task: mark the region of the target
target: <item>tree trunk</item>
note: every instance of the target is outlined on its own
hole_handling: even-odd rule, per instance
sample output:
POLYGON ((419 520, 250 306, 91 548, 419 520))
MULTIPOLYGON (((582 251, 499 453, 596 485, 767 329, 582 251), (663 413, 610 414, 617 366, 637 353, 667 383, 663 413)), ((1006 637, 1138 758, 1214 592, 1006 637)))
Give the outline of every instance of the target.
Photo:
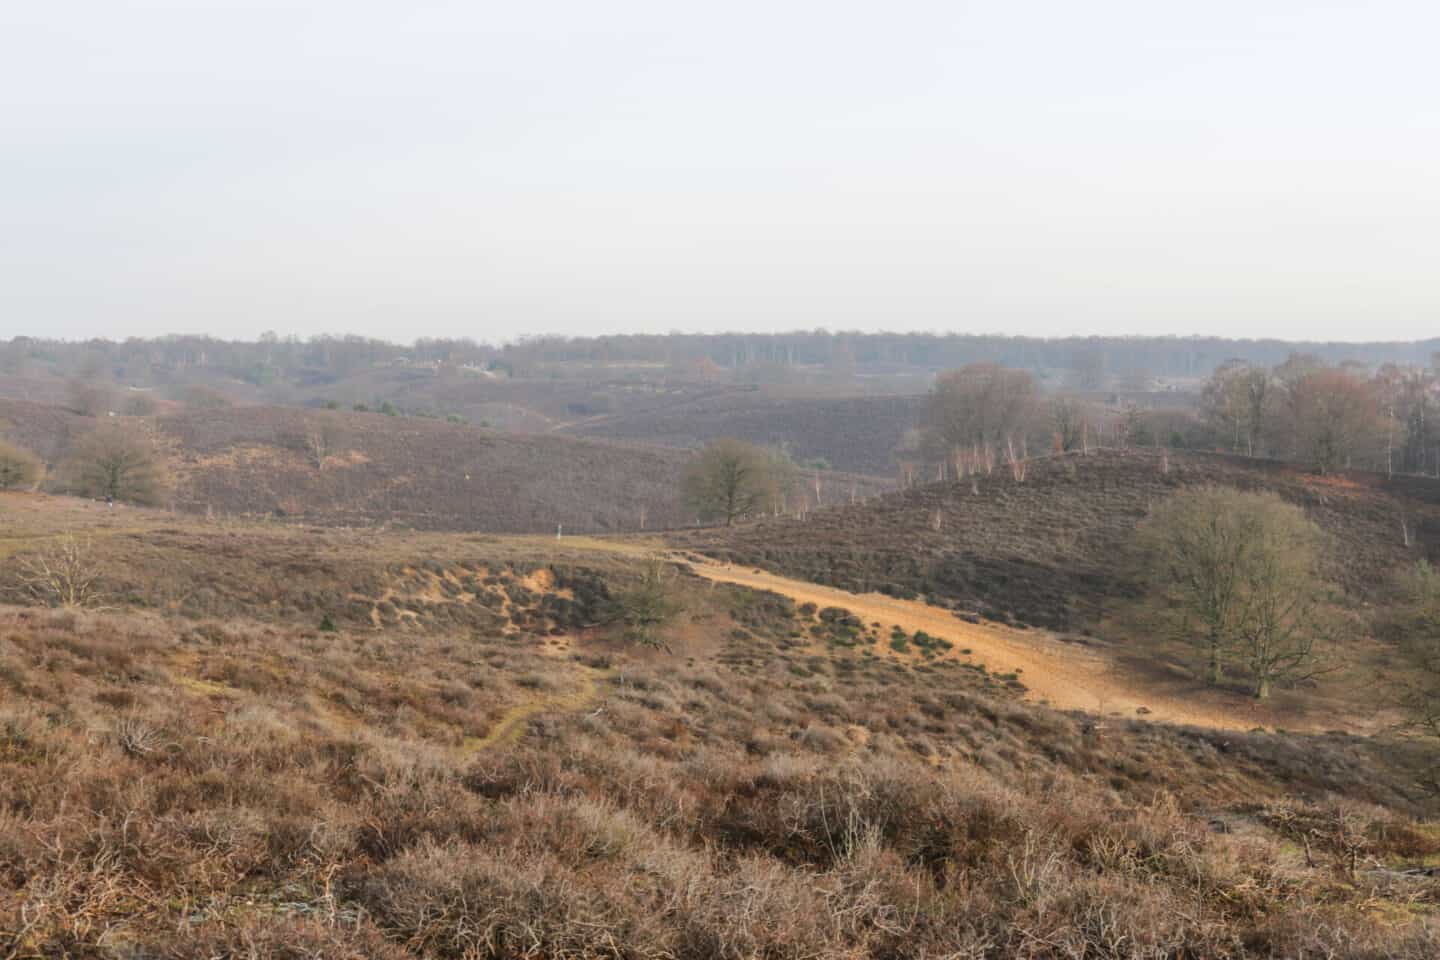
POLYGON ((1271 680, 1268 674, 1261 674, 1256 686, 1254 696, 1256 700, 1263 700, 1268 699, 1271 689, 1271 680))
POLYGON ((1206 681, 1208 685, 1214 686, 1220 683, 1222 676, 1222 667, 1220 659, 1218 642, 1212 637, 1210 644, 1206 681))

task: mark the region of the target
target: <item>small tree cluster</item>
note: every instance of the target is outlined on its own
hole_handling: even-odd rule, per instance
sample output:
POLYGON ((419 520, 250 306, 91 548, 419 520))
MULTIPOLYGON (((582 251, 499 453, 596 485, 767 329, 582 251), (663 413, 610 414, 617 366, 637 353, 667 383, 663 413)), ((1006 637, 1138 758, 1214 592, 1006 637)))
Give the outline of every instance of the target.
POLYGON ((1256 699, 1268 697, 1275 682, 1303 680, 1318 673, 1317 643, 1327 635, 1327 588, 1319 570, 1324 536, 1300 509, 1272 494, 1208 487, 1179 493, 1160 505, 1140 527, 1139 538, 1146 564, 1163 598, 1162 607, 1180 636, 1204 651, 1207 681, 1218 685, 1229 662, 1239 662, 1249 671, 1256 699))
POLYGON ((1274 377, 1265 369, 1253 367, 1241 361, 1232 361, 1221 366, 1203 389, 1201 398, 1202 410, 1218 436, 1231 450, 1253 456, 1264 446, 1273 419, 1276 393, 1274 377))
POLYGON ((1035 411, 1037 391, 1033 378, 1027 371, 1011 369, 992 363, 976 363, 939 374, 927 400, 920 440, 927 459, 953 466, 958 477, 982 464, 987 472, 993 469, 996 453, 1022 443, 1035 411))
POLYGON ((1440 470, 1440 420, 1436 414, 1436 371, 1422 367, 1385 364, 1373 373, 1357 363, 1329 366, 1313 355, 1295 354, 1271 371, 1235 359, 1219 367, 1202 391, 1201 410, 1217 445, 1238 453, 1284 457, 1307 463, 1322 473, 1351 468, 1428 473, 1440 470))

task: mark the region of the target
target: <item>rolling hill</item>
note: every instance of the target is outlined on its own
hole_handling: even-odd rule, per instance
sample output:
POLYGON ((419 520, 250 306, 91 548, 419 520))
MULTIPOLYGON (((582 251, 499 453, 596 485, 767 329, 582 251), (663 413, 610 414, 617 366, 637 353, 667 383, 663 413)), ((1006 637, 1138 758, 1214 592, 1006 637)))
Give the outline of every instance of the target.
POLYGON ((1423 960, 1439 950, 1436 800, 1413 789, 1426 757, 1414 742, 1342 732, 1211 729, 1052 709, 1020 699, 1024 687, 964 652, 882 623, 671 570, 683 607, 663 629, 669 651, 632 642, 609 607, 635 586, 657 541, 523 538, 219 521, 16 492, 0 494, 0 589, 11 599, 18 564, 74 536, 105 593, 92 608, 0 604, 0 957, 599 958, 730 960, 737 957, 976 958, 1330 957, 1423 960))
POLYGON ((880 476, 894 476, 895 464, 890 454, 904 433, 919 420, 922 398, 897 396, 818 398, 776 395, 772 392, 747 391, 697 398, 687 402, 583 420, 563 429, 574 435, 687 446, 730 435, 761 445, 785 447, 800 463, 822 458, 836 470, 880 476))
POLYGON ((382 399, 402 408, 464 415, 470 422, 522 433, 561 432, 577 436, 691 448, 720 437, 735 437, 761 445, 786 447, 799 462, 823 458, 836 470, 880 476, 894 475, 891 451, 905 430, 916 423, 921 398, 910 396, 866 396, 820 387, 749 386, 741 384, 688 382, 662 376, 645 381, 596 378, 587 380, 508 380, 456 375, 438 376, 427 370, 382 368, 359 372, 335 384, 316 385, 295 393, 296 402, 311 405, 337 399, 344 407, 359 402, 375 407, 382 399))
POLYGON ((1109 603, 1133 594, 1137 586, 1125 560, 1134 527, 1155 503, 1185 486, 1208 484, 1270 490, 1303 507, 1336 541, 1333 577, 1356 598, 1370 597, 1407 560, 1440 556, 1440 481, 1366 474, 1319 477, 1288 464, 1217 455, 1134 450, 1032 459, 1022 483, 1001 466, 992 474, 894 492, 871 501, 815 511, 804 520, 773 520, 676 535, 676 541, 712 556, 851 590, 894 592, 903 596, 925 595, 934 602, 993 619, 1074 631, 1096 623, 1109 603))
MULTIPOLYGON (((251 405, 211 411, 188 411, 148 418, 116 418, 152 433, 166 457, 173 482, 169 503, 188 512, 283 517, 328 524, 390 523, 421 529, 508 532, 600 532, 678 527, 695 521, 679 500, 680 475, 691 454, 667 447, 546 435, 511 434, 428 418, 251 405)), ((72 444, 100 422, 45 405, 0 400, 0 435, 35 450, 51 464, 61 461, 72 444)), ((886 486, 880 479, 825 473, 823 486, 869 497, 886 486)))

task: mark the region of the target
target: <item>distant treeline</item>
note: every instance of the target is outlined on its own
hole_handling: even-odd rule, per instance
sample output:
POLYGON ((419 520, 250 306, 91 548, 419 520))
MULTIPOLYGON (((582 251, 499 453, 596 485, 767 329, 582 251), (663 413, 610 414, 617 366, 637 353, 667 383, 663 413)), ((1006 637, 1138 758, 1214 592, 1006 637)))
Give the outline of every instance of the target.
POLYGON ((175 336, 151 339, 64 341, 19 337, 0 343, 0 372, 13 375, 35 370, 65 375, 141 381, 160 371, 203 367, 263 386, 269 383, 341 378, 359 370, 387 363, 474 365, 518 376, 542 376, 560 366, 654 366, 692 375, 766 367, 823 367, 838 372, 935 372, 982 361, 1032 371, 1069 371, 1073 387, 1098 387, 1126 377, 1206 377, 1231 359, 1259 366, 1276 366, 1298 351, 1335 365, 1352 362, 1368 366, 1430 364, 1440 348, 1440 339, 1392 343, 1332 343, 1190 337, 1078 337, 1049 339, 993 335, 826 332, 819 330, 777 334, 712 334, 624 335, 582 338, 543 337, 492 345, 471 339, 419 339, 408 345, 355 336, 326 336, 303 339, 265 334, 257 341, 229 341, 205 337, 175 336))
POLYGON ((802 365, 891 369, 906 366, 932 372, 984 361, 1015 369, 1076 371, 1097 380, 1143 372, 1153 376, 1205 377, 1227 361, 1238 359, 1254 365, 1276 366, 1298 351, 1336 365, 1350 361, 1375 366, 1386 364, 1428 364, 1440 347, 1440 338, 1402 343, 1330 343, 1190 337, 1081 337, 1049 339, 995 335, 862 333, 813 331, 776 334, 692 334, 534 339, 505 346, 504 355, 540 363, 673 363, 703 359, 723 367, 739 368, 757 364, 802 365))

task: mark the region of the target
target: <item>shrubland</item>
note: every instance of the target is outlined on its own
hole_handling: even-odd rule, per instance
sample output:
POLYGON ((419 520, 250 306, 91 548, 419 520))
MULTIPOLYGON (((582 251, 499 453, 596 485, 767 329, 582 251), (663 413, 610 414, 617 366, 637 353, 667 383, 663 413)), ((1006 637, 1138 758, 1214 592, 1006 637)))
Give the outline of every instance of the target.
MULTIPOLYGON (((8 437, 56 466, 45 488, 86 496, 171 505, 182 511, 223 516, 271 517, 337 526, 394 526, 425 530, 479 530, 510 533, 644 531, 694 524, 699 514, 682 498, 682 477, 692 457, 689 451, 555 435, 519 436, 435 418, 275 407, 196 407, 149 417, 116 417, 100 422, 42 405, 0 400, 0 439, 8 437)), ((818 488, 826 498, 871 496, 886 488, 888 481, 812 469, 795 473, 805 491, 818 488)))
POLYGON ((68 534, 87 536, 108 589, 107 609, 0 606, 0 943, 15 957, 1213 957, 1430 957, 1440 948, 1437 808, 1421 786, 1427 753, 1417 742, 1343 734, 1245 733, 1165 726, 1131 718, 1060 713, 1021 701, 1017 688, 983 671, 917 652, 936 638, 905 637, 913 657, 881 659, 870 652, 891 627, 738 587, 713 586, 664 561, 659 575, 685 602, 652 626, 672 652, 634 641, 612 603, 653 582, 655 544, 368 532, 192 521, 129 509, 119 516, 55 501, 7 513, 6 567, 68 534))
POLYGON ((1110 611, 1144 592, 1144 573, 1131 562, 1138 524, 1157 506, 1180 491, 1206 486, 1270 493, 1302 509, 1332 541, 1321 572, 1358 601, 1375 600, 1396 570, 1425 556, 1440 530, 1440 482, 1421 478, 1354 473, 1325 478, 1277 461, 1144 448, 1070 453, 1031 459, 1021 479, 998 462, 991 471, 894 492, 863 503, 843 504, 798 519, 768 519, 727 529, 674 534, 674 539, 709 555, 847 589, 926 597, 935 603, 998 620, 1073 631, 1094 630, 1110 611))

